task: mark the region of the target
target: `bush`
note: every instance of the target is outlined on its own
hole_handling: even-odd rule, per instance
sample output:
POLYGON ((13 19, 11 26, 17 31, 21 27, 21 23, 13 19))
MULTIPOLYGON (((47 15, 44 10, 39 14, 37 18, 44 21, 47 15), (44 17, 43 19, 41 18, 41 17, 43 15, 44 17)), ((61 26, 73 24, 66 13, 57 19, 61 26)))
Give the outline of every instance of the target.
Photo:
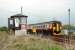
POLYGON ((5 27, 0 27, 0 31, 8 31, 8 28, 4 26, 5 27))
POLYGON ((64 24, 63 29, 66 29, 75 30, 75 26, 69 25, 65 25, 64 24))

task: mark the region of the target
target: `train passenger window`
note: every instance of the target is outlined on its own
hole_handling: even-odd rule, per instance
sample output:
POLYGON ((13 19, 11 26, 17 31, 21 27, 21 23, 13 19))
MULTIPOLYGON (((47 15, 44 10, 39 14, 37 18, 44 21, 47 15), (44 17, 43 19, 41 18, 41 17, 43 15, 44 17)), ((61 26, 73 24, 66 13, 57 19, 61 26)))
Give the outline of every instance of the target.
POLYGON ((50 24, 49 26, 50 30, 52 28, 52 24, 50 24))
POLYGON ((42 26, 41 24, 41 28, 44 28, 42 26))
POLYGON ((38 26, 35 27, 38 28, 38 26))
POLYGON ((39 27, 42 28, 42 26, 39 27))
POLYGON ((47 25, 45 25, 45 28, 47 28, 47 25))
POLYGON ((39 29, 39 26, 38 27, 39 29))
POLYGON ((40 29, 40 26, 39 27, 40 29))
POLYGON ((43 28, 45 28, 45 25, 43 25, 43 28))

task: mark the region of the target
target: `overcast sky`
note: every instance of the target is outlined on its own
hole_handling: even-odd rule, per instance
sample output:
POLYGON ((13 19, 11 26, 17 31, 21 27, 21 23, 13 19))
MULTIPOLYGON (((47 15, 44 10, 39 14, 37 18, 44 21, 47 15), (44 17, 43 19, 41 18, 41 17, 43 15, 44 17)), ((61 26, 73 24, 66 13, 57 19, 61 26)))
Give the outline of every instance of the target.
POLYGON ((0 26, 7 26, 8 22, 7 18, 8 20, 8 16, 9 17, 15 14, 20 13, 20 7, 23 6, 23 14, 27 15, 28 17, 28 23, 36 23, 49 21, 54 20, 62 21, 62 23, 67 24, 68 22, 68 10, 70 7, 71 11, 71 24, 74 24, 75 22, 74 23, 75 19, 75 16, 74 18, 75 14, 74 15, 75 11, 75 0, 0 0, 0 26))

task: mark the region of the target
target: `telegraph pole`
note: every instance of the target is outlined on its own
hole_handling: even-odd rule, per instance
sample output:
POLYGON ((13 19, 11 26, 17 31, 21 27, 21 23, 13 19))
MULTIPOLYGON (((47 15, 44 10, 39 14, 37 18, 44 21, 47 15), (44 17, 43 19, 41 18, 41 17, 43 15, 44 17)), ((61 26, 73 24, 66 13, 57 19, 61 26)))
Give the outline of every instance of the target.
POLYGON ((69 28, 69 34, 70 32, 70 7, 68 10, 69 15, 68 13, 69 17, 69 25, 68 30, 69 28))
POLYGON ((21 5, 21 14, 23 14, 23 7, 21 5))
POLYGON ((70 32, 71 27, 70 29, 71 26, 70 21, 70 7, 68 10, 69 22, 69 28, 68 26, 69 32, 69 48, 71 48, 71 38, 72 34, 70 32))

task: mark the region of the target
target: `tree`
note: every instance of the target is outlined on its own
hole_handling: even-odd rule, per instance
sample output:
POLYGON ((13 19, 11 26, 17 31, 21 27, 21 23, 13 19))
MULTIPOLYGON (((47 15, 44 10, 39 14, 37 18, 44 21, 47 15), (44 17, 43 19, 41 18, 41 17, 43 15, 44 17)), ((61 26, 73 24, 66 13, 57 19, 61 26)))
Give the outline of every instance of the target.
POLYGON ((0 26, 0 31, 8 31, 8 28, 5 26, 1 27, 0 26))

